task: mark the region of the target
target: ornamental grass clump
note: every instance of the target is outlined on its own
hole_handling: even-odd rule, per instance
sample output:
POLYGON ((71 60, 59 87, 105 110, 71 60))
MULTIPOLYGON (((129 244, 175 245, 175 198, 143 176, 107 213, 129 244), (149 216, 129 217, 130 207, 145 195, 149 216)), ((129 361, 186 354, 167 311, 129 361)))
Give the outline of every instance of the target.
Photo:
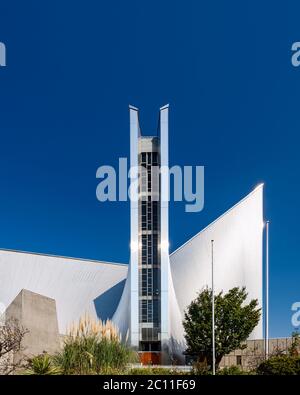
POLYGON ((63 374, 105 374, 122 373, 130 362, 136 362, 136 354, 125 344, 121 342, 121 336, 117 327, 109 320, 104 322, 100 320, 95 320, 86 314, 79 322, 71 327, 66 338, 62 352, 61 352, 54 357, 55 364, 62 370, 63 374))

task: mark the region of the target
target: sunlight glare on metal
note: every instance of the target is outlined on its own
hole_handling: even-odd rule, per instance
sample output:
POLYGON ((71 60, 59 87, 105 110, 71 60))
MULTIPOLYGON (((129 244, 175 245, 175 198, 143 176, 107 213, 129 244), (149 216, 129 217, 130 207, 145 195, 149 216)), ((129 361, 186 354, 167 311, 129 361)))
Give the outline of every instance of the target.
POLYGON ((136 241, 132 241, 130 245, 131 250, 134 252, 138 251, 139 247, 139 243, 136 241))

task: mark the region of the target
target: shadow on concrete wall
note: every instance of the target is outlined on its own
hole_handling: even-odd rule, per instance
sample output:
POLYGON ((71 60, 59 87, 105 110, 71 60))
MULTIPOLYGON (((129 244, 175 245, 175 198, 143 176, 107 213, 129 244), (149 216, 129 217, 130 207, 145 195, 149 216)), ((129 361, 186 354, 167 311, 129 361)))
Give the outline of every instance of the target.
POLYGON ((104 320, 111 319, 113 315, 116 310, 122 294, 124 287, 126 279, 124 279, 95 299, 94 298, 94 303, 97 316, 99 319, 104 320))

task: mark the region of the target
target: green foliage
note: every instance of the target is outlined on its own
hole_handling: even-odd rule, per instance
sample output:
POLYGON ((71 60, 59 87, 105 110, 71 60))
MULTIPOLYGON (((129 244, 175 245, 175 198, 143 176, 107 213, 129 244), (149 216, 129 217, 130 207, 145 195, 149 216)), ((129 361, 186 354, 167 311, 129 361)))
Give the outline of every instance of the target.
POLYGON ((78 323, 73 325, 69 332, 63 347, 62 351, 51 357, 45 354, 33 358, 29 361, 30 367, 26 373, 29 374, 62 374, 67 375, 116 374, 123 374, 126 370, 128 363, 138 361, 137 354, 126 345, 121 342, 121 338, 117 327, 110 321, 94 320, 86 314, 78 323))
POLYGON ((299 355, 300 343, 300 337, 299 332, 296 331, 292 333, 292 344, 289 349, 289 355, 295 357, 299 355))
POLYGON ((251 373, 243 371, 239 366, 232 365, 234 366, 226 367, 224 368, 219 370, 217 374, 220 375, 248 375, 251 373))
POLYGON ((257 369, 257 374, 262 375, 300 375, 300 358, 287 355, 282 355, 280 356, 275 356, 271 357, 265 361, 260 364, 257 369))
MULTIPOLYGON (((218 375, 252 375, 256 373, 252 371, 243 371, 241 367, 240 366, 232 365, 234 366, 225 367, 221 369, 220 369, 215 373, 218 375)), ((212 370, 210 370, 208 366, 203 363, 199 362, 198 362, 193 365, 193 368, 191 372, 192 375, 212 375, 212 370)))
POLYGON ((212 375, 212 371, 210 370, 209 369, 206 363, 198 361, 197 362, 193 364, 193 367, 191 373, 193 375, 212 375))
POLYGON ((63 350, 53 358, 55 363, 62 370, 63 374, 76 374, 80 375, 89 374, 112 374, 124 371, 128 363, 136 361, 136 355, 133 351, 116 339, 112 340, 95 336, 90 335, 84 336, 70 337, 65 343, 63 350))
POLYGON ((131 375, 181 375, 185 373, 183 372, 181 372, 175 369, 165 368, 159 368, 155 367, 155 368, 150 367, 146 367, 144 368, 133 368, 128 371, 128 374, 131 375))
MULTIPOLYGON (((257 300, 251 300, 249 304, 245 304, 247 293, 245 288, 239 288, 237 287, 230 290, 225 294, 221 292, 214 297, 215 301, 215 335, 216 357, 216 366, 217 368, 223 356, 237 349, 241 349, 245 348, 244 342, 249 336, 259 321, 261 312, 260 311, 257 300)), ((188 306, 183 323, 185 331, 185 336, 188 348, 186 352, 191 355, 196 355, 199 361, 210 367, 212 364, 212 291, 208 288, 198 294, 195 300, 188 306)))
POLYGON ((57 375, 61 374, 61 372, 60 368, 54 365, 51 357, 47 354, 43 354, 36 356, 31 359, 28 361, 29 365, 28 369, 25 372, 25 374, 30 375, 57 375))

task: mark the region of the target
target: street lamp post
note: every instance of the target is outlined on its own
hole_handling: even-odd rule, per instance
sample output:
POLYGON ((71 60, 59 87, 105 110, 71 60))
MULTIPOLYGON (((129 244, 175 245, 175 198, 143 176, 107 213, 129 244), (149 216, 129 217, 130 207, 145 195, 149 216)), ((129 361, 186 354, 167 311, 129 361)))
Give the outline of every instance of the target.
POLYGON ((266 296, 265 303, 266 303, 265 310, 266 314, 265 317, 265 357, 268 358, 269 352, 269 221, 266 221, 266 262, 265 275, 266 277, 265 282, 266 291, 265 298, 266 296))
POLYGON ((214 291, 214 240, 211 240, 211 260, 212 266, 211 264, 212 276, 212 365, 213 375, 215 375, 215 310, 214 291))

